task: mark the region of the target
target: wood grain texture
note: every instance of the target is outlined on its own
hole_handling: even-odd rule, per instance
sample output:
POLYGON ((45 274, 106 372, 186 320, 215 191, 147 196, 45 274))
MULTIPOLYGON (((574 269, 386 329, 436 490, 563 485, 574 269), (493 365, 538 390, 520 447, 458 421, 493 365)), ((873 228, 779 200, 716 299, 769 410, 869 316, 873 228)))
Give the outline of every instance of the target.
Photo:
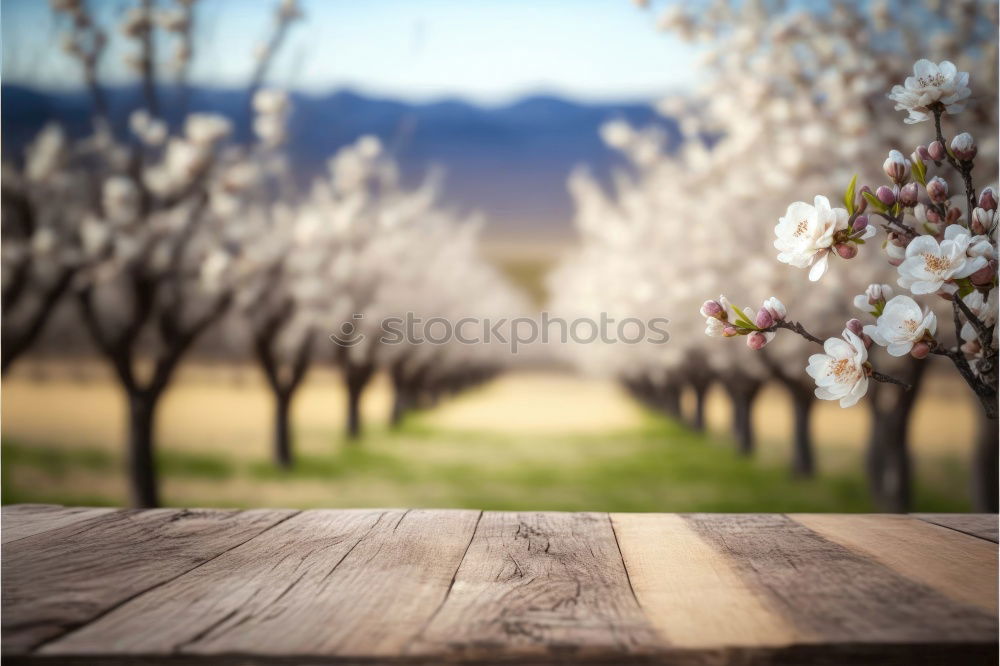
POLYGON ((4 506, 2 510, 2 524, 0 524, 0 540, 4 544, 43 532, 83 522, 116 511, 112 508, 78 507, 66 507, 55 505, 24 504, 4 506))
POLYGON ((45 647, 43 654, 177 654, 203 657, 231 653, 281 657, 394 657, 416 635, 443 600, 470 541, 479 515, 478 511, 308 511, 202 567, 119 608, 100 621, 45 647))
POLYGON ((297 586, 307 591, 321 590, 323 582, 344 559, 386 514, 383 510, 363 511, 310 511, 299 514, 198 568, 121 606, 92 623, 45 646, 43 654, 100 654, 113 644, 115 653, 179 654, 195 643, 217 641, 233 629, 272 613, 280 617, 288 603, 298 600, 292 593, 297 586))
POLYGON ((821 637, 828 643, 872 643, 915 644, 968 642, 995 645, 997 640, 997 617, 980 609, 955 601, 927 586, 903 576, 875 560, 827 539, 783 515, 719 514, 692 514, 684 517, 695 531, 719 550, 736 566, 742 578, 768 595, 773 605, 797 627, 821 637))
POLYGON ((813 634, 795 626, 772 607, 767 596, 747 583, 723 554, 701 538, 683 518, 675 514, 611 514, 612 521, 624 561, 638 600, 650 621, 671 645, 689 648, 708 648, 724 646, 780 646, 817 640, 813 634))
POLYGON ((515 661, 559 657, 574 662, 590 659, 611 658, 621 660, 658 651, 664 646, 634 598, 607 513, 522 513, 488 512, 483 515, 448 597, 415 643, 407 650, 410 655, 440 654, 454 660, 499 657, 515 661))
POLYGON ((910 516, 591 514, 403 510, 271 511, 113 511, 85 518, 50 506, 8 507, 18 525, 48 525, 45 529, 3 545, 4 663, 32 665, 157 666, 193 663, 216 666, 394 665, 655 664, 666 666, 899 664, 904 665, 997 664, 997 615, 987 593, 996 591, 996 546, 988 541, 910 516))
POLYGON ((26 651, 94 619, 119 604, 184 573, 255 536, 294 513, 286 511, 154 510, 150 511, 116 511, 95 519, 50 530, 11 542, 3 547, 3 607, 2 630, 5 656, 26 651))
POLYGON ((825 514, 799 514, 790 517, 826 538, 875 558, 907 578, 921 582, 957 601, 976 606, 996 616, 998 609, 998 556, 996 544, 904 515, 879 515, 857 516, 825 514))
POLYGON ((972 514, 938 513, 936 514, 914 514, 917 518, 961 532, 997 543, 1000 539, 998 535, 998 514, 972 514))

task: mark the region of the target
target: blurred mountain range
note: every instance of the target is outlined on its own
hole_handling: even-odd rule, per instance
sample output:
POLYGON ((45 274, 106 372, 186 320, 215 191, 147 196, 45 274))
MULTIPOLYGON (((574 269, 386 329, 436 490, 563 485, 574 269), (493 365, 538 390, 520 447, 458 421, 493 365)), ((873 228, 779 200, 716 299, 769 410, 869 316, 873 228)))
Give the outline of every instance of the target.
MULTIPOLYGON (((582 103, 552 96, 531 96, 505 106, 487 108, 456 100, 417 104, 368 97, 345 90, 325 95, 294 94, 289 149, 298 178, 308 180, 324 170, 327 159, 339 148, 365 133, 379 136, 399 160, 405 182, 417 183, 432 166, 444 170, 444 201, 462 211, 480 211, 488 217, 487 236, 564 239, 571 234, 572 204, 566 189, 566 177, 575 165, 585 164, 604 182, 621 159, 604 145, 597 134, 602 123, 619 117, 637 126, 657 124, 667 132, 672 146, 680 142, 675 122, 657 115, 649 105, 637 103, 582 103)), ((21 159, 25 145, 47 121, 60 121, 74 137, 89 132, 89 99, 84 92, 49 92, 6 84, 2 85, 2 152, 4 160, 21 159)), ((174 128, 181 124, 184 111, 210 111, 228 116, 234 123, 237 141, 250 140, 247 94, 241 90, 196 88, 187 90, 182 101, 180 90, 162 90, 163 115, 174 128)), ((138 86, 106 89, 115 128, 125 128, 128 113, 141 103, 138 86)))

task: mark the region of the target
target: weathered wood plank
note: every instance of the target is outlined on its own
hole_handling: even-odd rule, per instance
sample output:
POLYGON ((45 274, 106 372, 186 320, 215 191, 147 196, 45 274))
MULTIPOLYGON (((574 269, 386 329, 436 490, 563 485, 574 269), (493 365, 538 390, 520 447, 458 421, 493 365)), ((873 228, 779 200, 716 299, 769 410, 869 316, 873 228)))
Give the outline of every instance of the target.
POLYGON ((116 511, 112 508, 88 507, 65 507, 57 505, 21 504, 2 506, 2 525, 0 525, 0 540, 4 544, 43 532, 83 522, 116 511))
POLYGON ((607 514, 527 513, 484 513, 464 561, 457 573, 450 594, 416 642, 408 650, 409 655, 434 654, 453 659, 528 660, 559 656, 575 661, 612 656, 622 664, 636 655, 651 654, 662 649, 664 645, 644 616, 632 592, 607 514))
MULTIPOLYGON (((319 586, 385 515, 385 510, 360 510, 356 511, 307 511, 294 517, 193 571, 132 600, 99 619, 45 646, 44 654, 92 654, 105 652, 110 645, 119 653, 174 654, 201 640, 216 640, 231 629, 270 612, 278 612, 297 597, 282 601, 297 585, 310 592, 324 589, 319 586)), ((402 513, 397 512, 389 517, 394 523, 402 513)))
POLYGON ((937 513, 935 514, 914 514, 917 518, 961 532, 997 543, 1000 539, 998 535, 998 514, 971 514, 937 513))
POLYGON ((735 565, 698 535, 683 518, 675 514, 611 514, 612 521, 627 570, 638 600, 650 621, 671 645, 688 648, 710 648, 726 646, 780 646, 817 640, 816 636, 795 626, 772 607, 767 597, 741 578, 735 565))
POLYGON ((799 514, 790 517, 826 538, 871 556, 908 578, 918 581, 956 600, 979 607, 995 615, 998 610, 998 555, 996 546, 982 539, 903 515, 869 515, 799 514))
POLYGON ((3 547, 3 644, 5 655, 20 653, 33 648, 95 618, 136 595, 172 579, 250 539, 295 513, 288 511, 154 510, 150 511, 116 511, 86 522, 47 531, 14 541, 3 547))
POLYGON ((996 552, 989 542, 911 518, 892 516, 757 516, 633 514, 488 513, 452 511, 355 510, 292 512, 243 512, 115 512, 27 536, 4 545, 4 658, 14 664, 158 665, 192 663, 232 666, 403 664, 652 664, 701 666, 731 664, 991 664, 997 661, 997 618, 985 608, 987 592, 996 590, 996 552), (53 634, 32 637, 37 624, 53 634))
POLYGON ((395 657, 416 634, 443 600, 474 531, 479 511, 306 511, 242 547, 235 548, 207 564, 124 605, 95 622, 43 648, 44 655, 128 654, 149 656, 178 654, 202 657, 230 654, 252 654, 267 657, 395 657))
POLYGON ((880 642, 902 644, 945 644, 963 642, 995 645, 997 638, 997 618, 981 609, 955 601, 927 586, 903 576, 878 561, 829 540, 787 517, 779 515, 754 515, 693 514, 684 517, 695 531, 725 555, 744 579, 769 596, 771 603, 798 628, 822 637, 825 642, 851 644, 880 642))

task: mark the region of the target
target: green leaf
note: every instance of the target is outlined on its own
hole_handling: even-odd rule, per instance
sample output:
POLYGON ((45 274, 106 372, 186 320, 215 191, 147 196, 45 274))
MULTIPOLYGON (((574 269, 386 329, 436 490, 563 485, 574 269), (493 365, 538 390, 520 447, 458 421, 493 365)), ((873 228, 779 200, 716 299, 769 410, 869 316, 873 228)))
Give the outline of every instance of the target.
POLYGON ((872 192, 862 191, 862 195, 868 203, 880 212, 886 212, 887 208, 872 192))
POLYGON ((844 200, 845 206, 849 214, 853 215, 855 208, 856 185, 858 176, 855 173, 847 188, 844 195, 844 200))
POLYGON ((971 293, 975 290, 974 286, 968 278, 963 278, 959 279, 954 280, 959 287, 957 295, 962 298, 971 293))
POLYGON ((912 173, 916 181, 920 184, 926 186, 926 180, 927 168, 925 163, 920 159, 918 158, 912 162, 912 173))
POLYGON ((751 322, 743 312, 733 304, 730 304, 730 306, 736 314, 737 319, 738 323, 744 324, 751 329, 756 330, 757 328, 753 322, 751 322))

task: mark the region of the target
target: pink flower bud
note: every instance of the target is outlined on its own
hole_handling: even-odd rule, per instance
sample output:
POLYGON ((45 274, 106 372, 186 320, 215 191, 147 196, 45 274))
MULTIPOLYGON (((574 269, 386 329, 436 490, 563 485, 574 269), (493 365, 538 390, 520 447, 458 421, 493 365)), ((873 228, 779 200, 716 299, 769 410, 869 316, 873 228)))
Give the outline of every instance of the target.
POLYGON ((970 275, 969 278, 973 285, 980 286, 991 285, 997 270, 997 260, 990 260, 988 265, 970 275))
POLYGON ((775 297, 770 297, 762 303, 763 309, 767 311, 775 322, 783 321, 787 315, 787 309, 783 303, 775 297))
POLYGON ((928 146, 928 153, 931 159, 937 162, 941 161, 945 158, 946 152, 942 143, 936 140, 928 146))
POLYGON ((869 186, 865 185, 860 190, 856 198, 856 204, 855 209, 859 214, 864 212, 867 208, 868 202, 866 198, 862 195, 865 193, 874 194, 869 186))
POLYGON ((857 246, 853 243, 839 243, 834 246, 835 250, 840 257, 844 259, 852 259, 857 255, 858 251, 857 246))
POLYGON ((919 157, 921 161, 929 161, 932 159, 927 147, 923 145, 919 145, 915 150, 915 154, 919 157))
POLYGON ((951 149, 956 158, 963 161, 969 161, 975 158, 977 151, 977 146, 975 140, 972 135, 967 132, 964 132, 954 137, 951 144, 951 149))
POLYGON ((940 177, 936 176, 927 182, 926 189, 930 200, 935 203, 942 203, 948 200, 948 186, 946 181, 940 177))
POLYGON ((896 150, 891 150, 888 157, 883 164, 883 169, 887 176, 896 184, 902 184, 908 179, 910 172, 911 165, 910 161, 906 159, 900 151, 896 150))
POLYGON ((861 321, 856 318, 851 318, 846 324, 846 328, 860 337, 864 335, 863 330, 863 325, 861 321))
POLYGON ((974 208, 970 228, 974 234, 981 235, 988 234, 992 226, 994 212, 980 208, 974 208))
POLYGON ((747 346, 754 351, 762 349, 766 345, 768 341, 765 335, 758 331, 750 333, 747 337, 747 346))
POLYGON ((725 319, 725 311, 721 304, 713 300, 708 300, 701 306, 700 313, 701 315, 708 318, 725 319))
POLYGON ((897 247, 904 248, 909 244, 909 239, 906 235, 895 232, 889 232, 887 236, 888 241, 893 245, 897 247))
POLYGON ((896 197, 892 189, 886 186, 880 186, 876 191, 876 198, 888 207, 895 203, 896 197))
POLYGON ((883 245, 883 249, 886 254, 888 263, 893 266, 897 266, 901 264, 906 257, 905 246, 898 245, 899 236, 891 231, 887 236, 886 240, 883 245))
POLYGON ((869 221, 868 216, 862 215, 855 219, 852 228, 852 232, 858 232, 862 231, 868 227, 869 221))
POLYGON ((939 213, 934 209, 929 207, 925 207, 925 216, 929 222, 934 223, 939 223, 942 219, 939 213))
POLYGON ((985 188, 980 195, 978 204, 980 208, 990 211, 997 210, 997 198, 992 188, 985 188))
POLYGON ((947 213, 946 220, 949 225, 955 223, 960 218, 962 214, 960 209, 954 207, 949 209, 947 213))
POLYGON ((758 328, 765 329, 771 327, 775 322, 772 314, 766 308, 762 308, 757 312, 754 323, 758 328))
POLYGON ((920 359, 926 358, 930 352, 930 345, 927 343, 922 341, 915 343, 911 349, 910 354, 913 358, 920 359))
POLYGON ((961 345, 961 351, 968 355, 974 355, 978 353, 981 349, 981 343, 977 340, 971 340, 966 342, 961 345))
POLYGON ((734 337, 739 335, 739 331, 731 325, 728 325, 723 328, 722 337, 734 337))
POLYGON ((898 197, 900 204, 906 207, 914 207, 918 202, 919 189, 916 182, 911 182, 901 187, 898 197))

